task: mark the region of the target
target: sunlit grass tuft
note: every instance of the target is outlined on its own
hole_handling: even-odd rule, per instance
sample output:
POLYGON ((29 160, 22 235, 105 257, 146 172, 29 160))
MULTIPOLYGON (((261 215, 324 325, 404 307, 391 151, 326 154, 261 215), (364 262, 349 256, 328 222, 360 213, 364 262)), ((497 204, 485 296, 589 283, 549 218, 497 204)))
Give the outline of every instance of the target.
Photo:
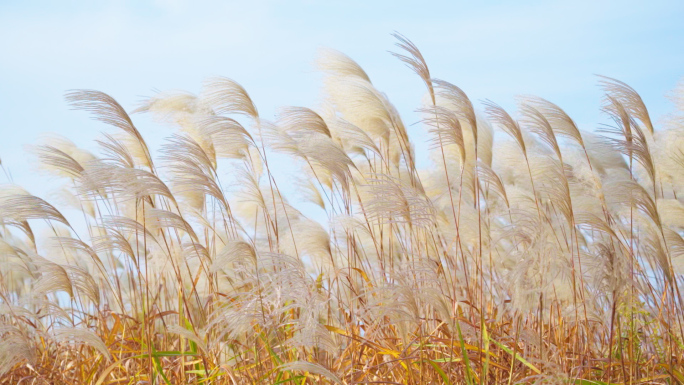
POLYGON ((97 140, 98 150, 91 153, 64 139, 53 139, 33 149, 43 168, 62 179, 57 205, 10 184, 0 188, 0 373, 3 383, 50 384, 607 384, 683 383, 683 312, 680 288, 684 264, 684 133, 682 105, 662 127, 654 124, 641 97, 628 85, 612 78, 599 78, 606 95, 601 109, 613 123, 594 133, 582 132, 560 106, 536 97, 519 98, 519 113, 511 114, 492 101, 484 101, 481 114, 463 90, 445 80, 434 79, 418 47, 399 34, 397 56, 426 84, 426 104, 419 108, 431 147, 432 167, 418 170, 412 142, 397 110, 355 61, 336 51, 324 51, 318 62, 325 79, 322 108, 284 107, 273 122, 262 119, 244 87, 227 78, 208 78, 200 94, 165 91, 145 101, 134 113, 146 113, 178 129, 154 155, 129 114, 111 96, 92 90, 69 91, 70 105, 117 129, 97 140), (323 223, 308 218, 284 196, 297 188, 297 197, 321 208, 329 219, 323 223), (286 155, 300 180, 284 180, 272 163, 286 155))

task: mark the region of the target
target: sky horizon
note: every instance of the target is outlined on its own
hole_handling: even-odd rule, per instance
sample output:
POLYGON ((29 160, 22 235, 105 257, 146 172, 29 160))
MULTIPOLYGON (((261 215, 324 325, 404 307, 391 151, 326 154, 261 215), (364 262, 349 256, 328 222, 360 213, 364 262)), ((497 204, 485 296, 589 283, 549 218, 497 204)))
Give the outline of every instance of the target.
MULTIPOLYGON (((656 123, 673 108, 665 96, 684 76, 684 2, 667 1, 635 2, 546 2, 542 1, 502 2, 430 2, 417 6, 407 2, 311 1, 236 2, 169 0, 148 1, 61 2, 4 0, 0 5, 0 113, 2 117, 0 156, 3 166, 11 171, 16 183, 45 198, 44 176, 35 174, 37 162, 25 149, 50 133, 60 134, 86 149, 95 150, 94 139, 109 129, 80 111, 72 111, 62 97, 69 89, 96 89, 112 95, 129 111, 157 90, 181 89, 197 93, 204 78, 221 74, 244 85, 264 118, 270 120, 280 106, 317 106, 321 80, 313 65, 318 48, 329 47, 346 53, 364 68, 377 88, 386 93, 399 111, 413 141, 425 148, 425 141, 416 113, 425 90, 419 78, 388 52, 395 49, 391 33, 399 31, 420 47, 434 76, 452 82, 465 90, 481 112, 481 100, 490 99, 514 113, 516 95, 533 94, 560 104, 583 130, 593 130, 606 120, 599 112, 602 93, 597 84, 596 73, 616 78, 634 87, 642 96, 656 123)), ((153 149, 173 132, 172 128, 152 122, 149 118, 138 114, 132 118, 153 149)))

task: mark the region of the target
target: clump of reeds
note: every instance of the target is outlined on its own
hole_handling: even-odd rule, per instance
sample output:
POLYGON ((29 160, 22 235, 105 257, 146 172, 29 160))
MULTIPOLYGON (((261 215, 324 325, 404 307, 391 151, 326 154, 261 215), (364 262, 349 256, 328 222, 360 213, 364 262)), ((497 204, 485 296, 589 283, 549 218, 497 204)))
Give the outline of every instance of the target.
POLYGON ((562 108, 542 98, 524 97, 513 116, 493 102, 474 103, 461 88, 433 77, 417 47, 398 34, 398 57, 425 82, 427 96, 420 112, 430 137, 433 168, 416 169, 416 154, 399 113, 358 64, 338 51, 324 51, 318 63, 325 76, 325 99, 318 108, 286 107, 273 122, 262 119, 246 90, 230 78, 208 78, 199 94, 165 91, 145 101, 133 113, 146 113, 178 128, 155 157, 129 114, 111 96, 92 90, 72 91, 66 97, 71 106, 118 130, 99 139, 97 155, 56 138, 34 148, 42 166, 63 179, 60 208, 13 185, 0 189, 0 374, 4 383, 41 384, 315 384, 520 384, 683 383, 683 304, 680 289, 684 264, 684 158, 683 89, 674 92, 678 113, 657 129, 641 97, 630 86, 615 79, 599 78, 606 95, 601 108, 613 123, 594 133, 582 132, 562 108), (315 222, 289 203, 269 161, 277 152, 290 157, 299 174, 298 195, 323 208, 329 222, 315 222))

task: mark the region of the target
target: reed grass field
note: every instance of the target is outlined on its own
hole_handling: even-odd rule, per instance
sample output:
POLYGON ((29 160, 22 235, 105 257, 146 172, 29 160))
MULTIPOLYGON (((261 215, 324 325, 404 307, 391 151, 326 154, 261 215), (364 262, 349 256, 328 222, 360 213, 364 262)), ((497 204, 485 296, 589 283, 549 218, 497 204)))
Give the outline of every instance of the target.
POLYGON ((424 82, 425 92, 419 111, 428 137, 410 137, 397 109, 357 63, 340 52, 325 49, 316 60, 323 77, 323 95, 317 107, 282 107, 274 120, 263 119, 245 88, 227 77, 206 78, 199 93, 161 91, 127 112, 112 96, 96 90, 69 90, 64 97, 77 114, 90 114, 93 128, 106 130, 87 151, 55 135, 30 150, 59 199, 44 200, 11 183, 8 165, 3 165, 7 183, 0 187, 0 382, 8 384, 479 384, 684 384, 684 237, 684 82, 670 94, 675 110, 661 122, 652 121, 647 106, 635 89, 615 78, 596 77, 605 96, 599 108, 611 123, 583 132, 560 106, 536 96, 519 97, 517 111, 506 111, 493 101, 472 100, 458 86, 434 77, 419 48, 397 33, 393 55, 407 66, 405 81, 424 82), (159 151, 152 151, 134 121, 141 113, 174 128, 159 151), (319 207, 325 219, 316 221, 291 202, 301 198, 319 207), (430 142, 429 160, 419 162, 413 143, 430 142), (296 170, 297 179, 277 179, 283 161, 296 170))

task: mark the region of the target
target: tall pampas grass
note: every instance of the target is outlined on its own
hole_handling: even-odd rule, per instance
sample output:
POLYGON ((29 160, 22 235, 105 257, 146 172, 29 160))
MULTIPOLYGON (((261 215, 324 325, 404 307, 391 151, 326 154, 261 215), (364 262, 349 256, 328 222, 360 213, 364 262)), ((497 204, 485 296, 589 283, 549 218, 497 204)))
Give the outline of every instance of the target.
POLYGON ((536 96, 520 96, 518 112, 508 112, 490 99, 477 104, 458 86, 433 77, 425 57, 411 40, 397 33, 396 56, 424 83, 426 104, 416 107, 429 136, 432 167, 418 169, 414 146, 396 107, 354 60, 335 50, 322 51, 316 63, 323 74, 323 99, 317 107, 288 106, 280 109, 274 122, 262 118, 245 88, 227 77, 206 79, 199 94, 177 91, 162 92, 145 100, 129 114, 112 96, 93 90, 68 91, 68 104, 117 130, 97 140, 98 150, 87 151, 62 138, 50 137, 32 150, 44 171, 61 180, 57 202, 37 197, 10 182, 0 188, 0 372, 3 383, 60 384, 311 384, 635 384, 684 382, 684 305, 680 289, 684 272, 684 159, 682 86, 672 91, 677 110, 662 126, 655 125, 639 93, 621 80, 599 77, 605 96, 601 109, 612 123, 594 132, 583 132, 560 106, 536 96), (133 119, 143 113, 177 128, 154 155, 133 119), (268 159, 289 157, 298 177, 284 188, 268 159), (294 204, 292 192, 324 211, 328 222, 314 221, 294 204))

